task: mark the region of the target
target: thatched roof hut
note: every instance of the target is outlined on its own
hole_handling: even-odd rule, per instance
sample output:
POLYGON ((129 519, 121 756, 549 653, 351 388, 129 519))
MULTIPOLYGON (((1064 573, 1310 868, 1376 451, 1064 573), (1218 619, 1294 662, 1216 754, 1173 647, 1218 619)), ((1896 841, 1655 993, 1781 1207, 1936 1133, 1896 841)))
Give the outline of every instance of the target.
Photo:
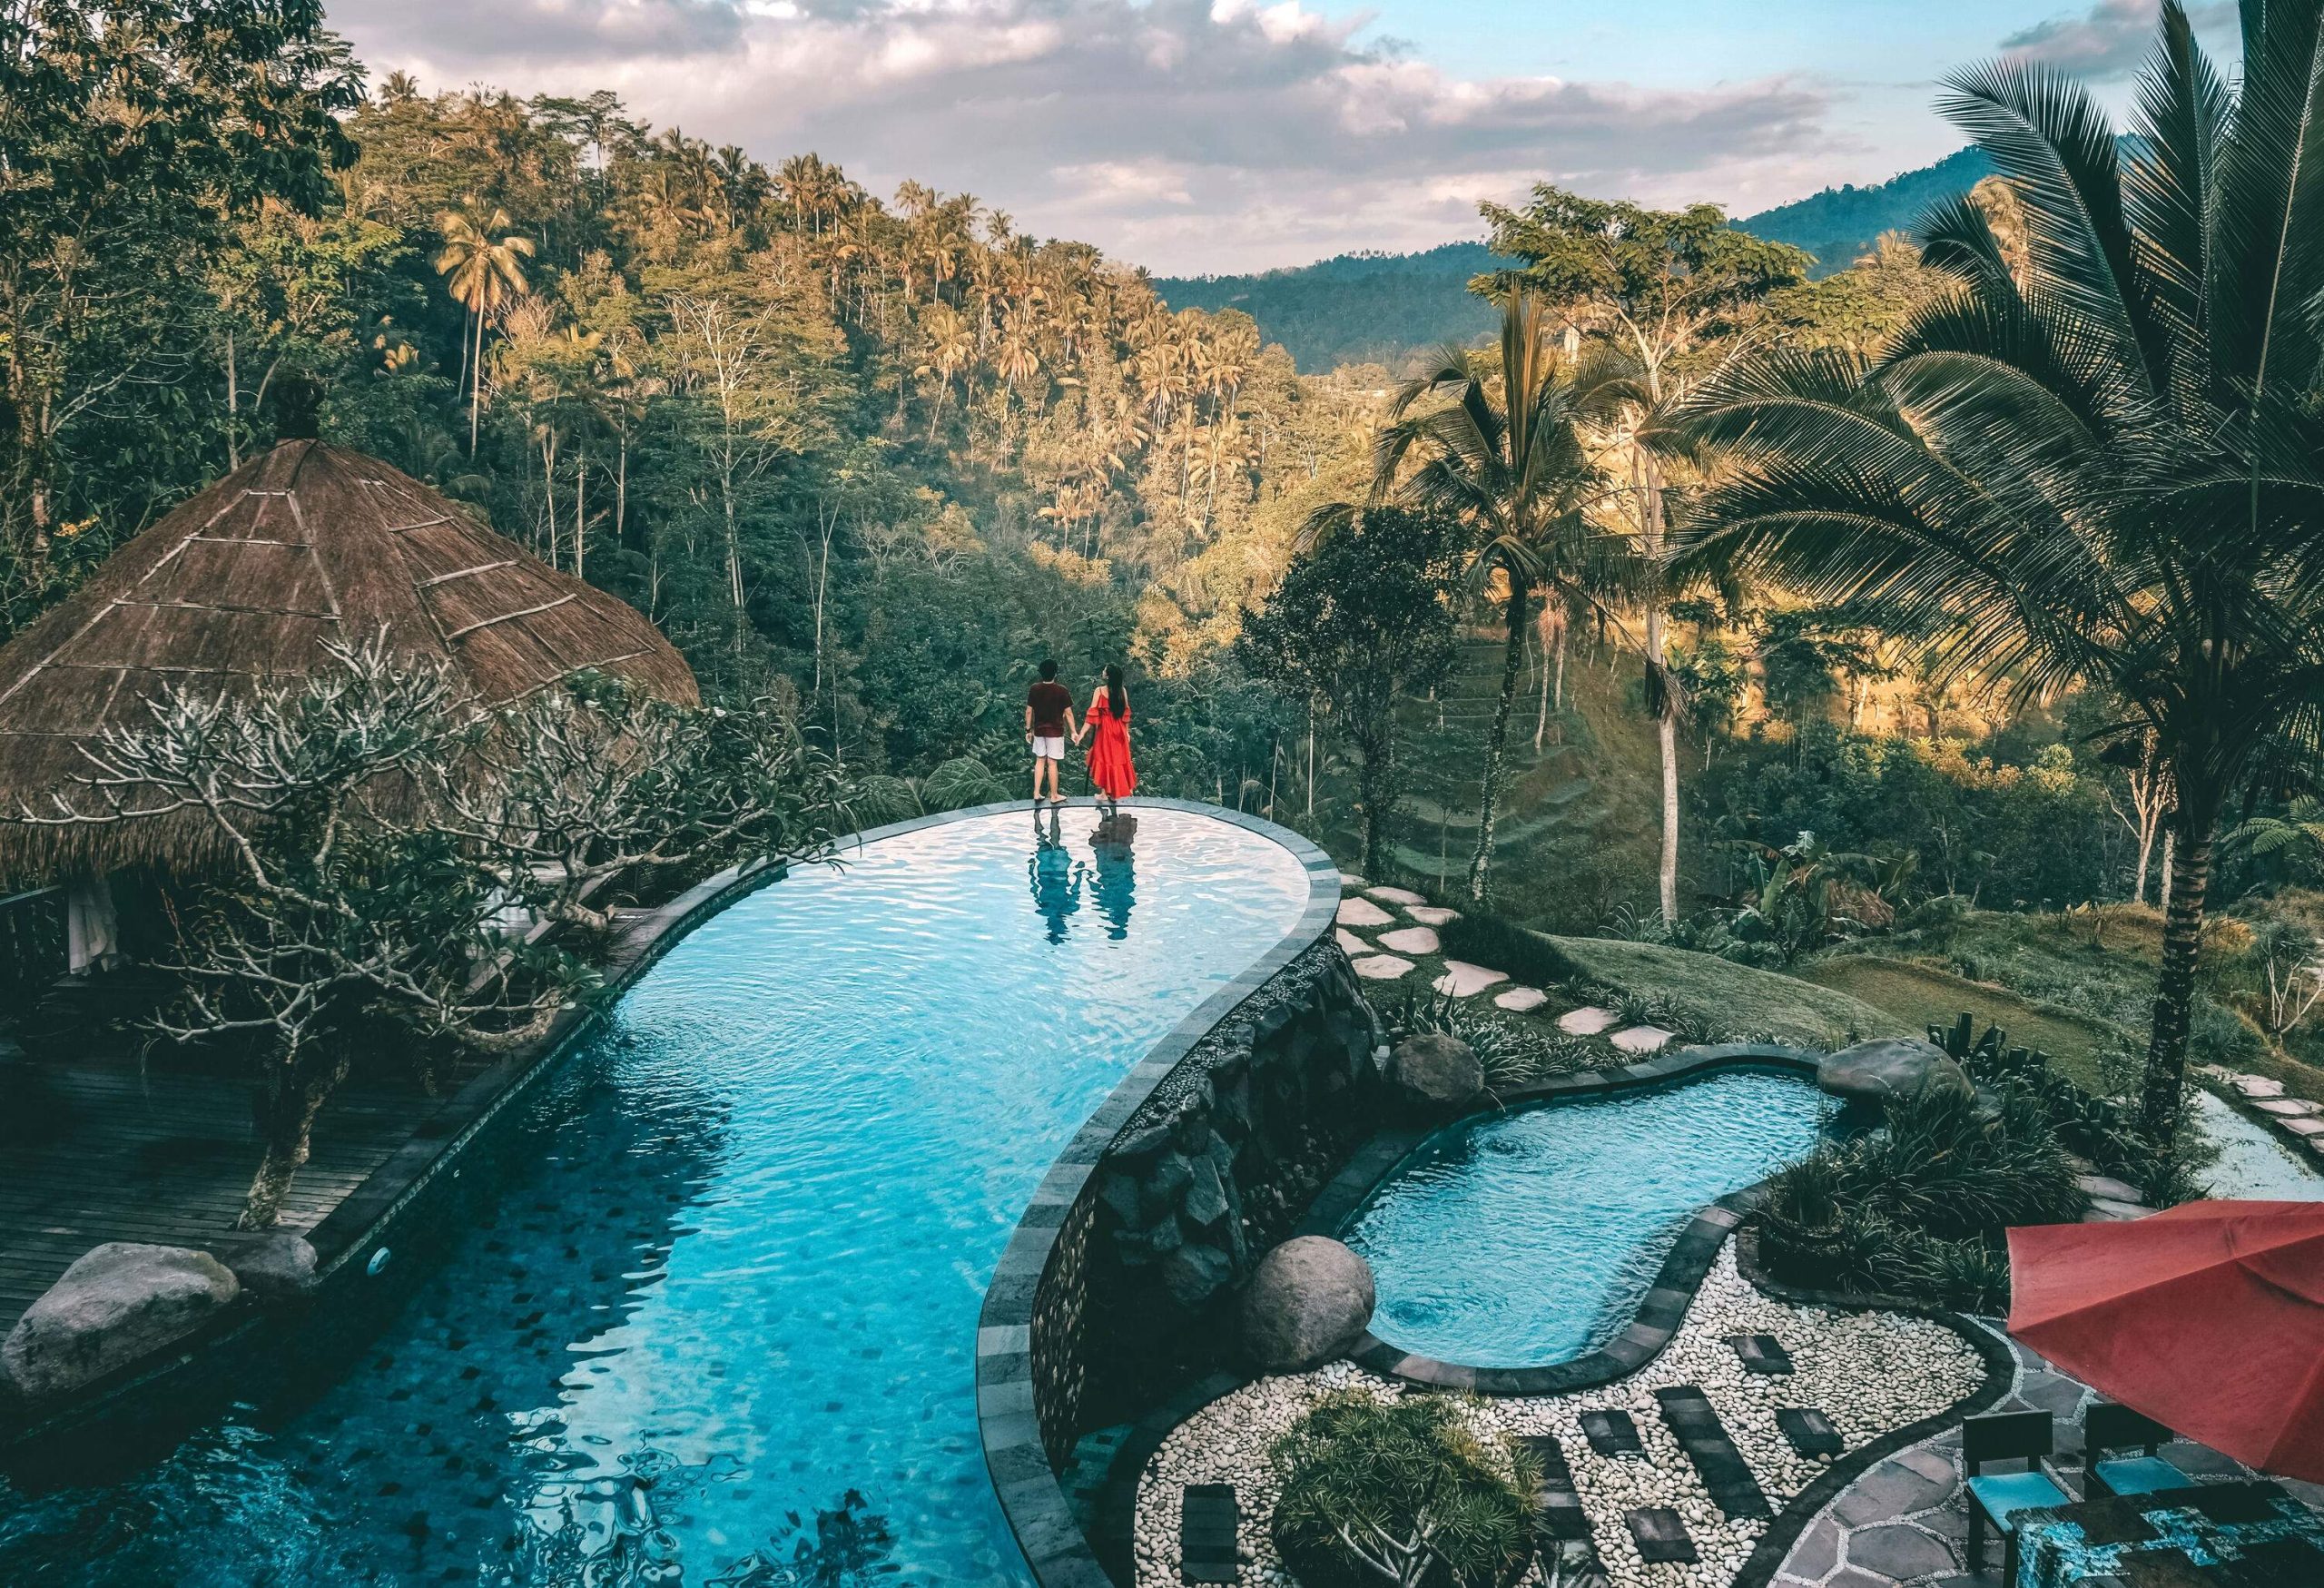
MULTIPOLYGON (((80 747, 105 726, 134 724, 143 700, 166 682, 232 689, 305 676, 323 664, 326 639, 364 642, 382 631, 407 654, 445 657, 486 703, 511 699, 587 668, 620 676, 663 697, 691 705, 699 695, 688 665, 645 616, 612 596, 551 568, 427 486, 380 461, 313 439, 290 439, 244 465, 123 546, 86 585, 0 649, 0 810, 51 810, 54 794, 93 809, 74 781, 89 769, 80 747)), ((111 825, 34 826, 0 823, 0 879, 34 880, 138 863, 172 867, 198 858, 212 836, 203 817, 189 814, 111 825)))

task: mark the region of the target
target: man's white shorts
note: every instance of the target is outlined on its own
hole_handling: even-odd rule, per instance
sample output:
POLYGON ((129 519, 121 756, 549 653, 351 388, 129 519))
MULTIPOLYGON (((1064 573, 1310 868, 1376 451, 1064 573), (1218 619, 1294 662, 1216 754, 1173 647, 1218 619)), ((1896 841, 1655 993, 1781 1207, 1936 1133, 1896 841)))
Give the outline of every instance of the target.
POLYGON ((1065 753, 1065 739, 1061 736, 1036 736, 1032 742, 1032 749, 1036 759, 1062 760, 1065 753))

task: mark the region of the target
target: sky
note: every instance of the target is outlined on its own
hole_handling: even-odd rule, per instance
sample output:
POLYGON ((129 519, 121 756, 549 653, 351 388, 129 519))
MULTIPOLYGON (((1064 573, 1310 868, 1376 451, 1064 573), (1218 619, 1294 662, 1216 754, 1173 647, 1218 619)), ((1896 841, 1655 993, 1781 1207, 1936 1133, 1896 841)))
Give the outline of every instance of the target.
MULTIPOLYGON (((1481 235, 1480 200, 1517 201, 1538 181, 1666 205, 1709 199, 1742 215, 1842 182, 1871 183, 1946 155, 1965 142, 1931 108, 1945 73, 1968 63, 2010 55, 2071 68, 2119 106, 2153 32, 2157 0, 1381 0, 1365 9, 1330 0, 336 0, 329 15, 378 77, 401 68, 429 92, 484 84, 524 95, 615 90, 636 116, 720 144, 739 143, 766 163, 813 150, 882 196, 907 178, 1004 210, 1020 232, 1081 239, 1160 274, 1236 271, 1304 263, 1350 250, 1406 251, 1481 235)), ((2207 43, 2232 49, 2232 0, 2197 0, 2189 9, 2207 43)))

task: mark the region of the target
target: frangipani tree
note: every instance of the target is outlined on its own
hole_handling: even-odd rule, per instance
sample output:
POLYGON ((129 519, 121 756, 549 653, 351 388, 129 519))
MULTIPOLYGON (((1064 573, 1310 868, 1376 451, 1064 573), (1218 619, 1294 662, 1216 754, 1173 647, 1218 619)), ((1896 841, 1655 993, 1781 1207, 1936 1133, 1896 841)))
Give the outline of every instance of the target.
POLYGON ((1742 358, 1698 393, 1686 417, 1692 435, 1730 447, 1741 468, 1701 503, 1682 540, 1683 563, 1764 573, 1820 603, 1858 603, 1925 636, 1943 672, 2031 695, 2077 686, 2122 702, 2121 735, 2149 735, 2173 788, 2176 852, 2142 1096, 2143 1126, 2162 1144, 2176 1131, 2214 837, 2232 794, 2282 757, 2311 754, 2324 722, 2324 419, 2317 408, 2324 240, 2324 3, 2244 0, 2243 82, 2233 93, 2197 45, 2178 0, 2167 0, 2127 142, 2085 91, 2040 64, 2002 62, 1957 74, 1943 108, 1985 149, 2023 202, 2024 257, 2015 271, 1982 211, 1964 199, 1928 218, 1924 255, 1958 282, 1874 363, 1837 351, 1773 349, 1742 358))

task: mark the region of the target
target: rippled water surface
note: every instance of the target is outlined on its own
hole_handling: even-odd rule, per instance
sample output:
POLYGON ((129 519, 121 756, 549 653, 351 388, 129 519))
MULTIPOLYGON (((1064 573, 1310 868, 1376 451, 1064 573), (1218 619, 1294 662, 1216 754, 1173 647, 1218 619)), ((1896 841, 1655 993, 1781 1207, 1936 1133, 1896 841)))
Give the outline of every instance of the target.
POLYGON ((1379 1295, 1373 1332, 1401 1348, 1472 1366, 1519 1366, 1560 1363, 1595 1350, 1626 1327, 1682 1228, 1702 1205, 1756 1181, 1813 1147, 1831 1108, 1811 1081, 1781 1075, 1732 1070, 1667 1090, 1537 1106, 1514 1113, 1475 1116, 1439 1130, 1398 1166, 1352 1218, 1344 1238, 1372 1264, 1379 1295))
POLYGON ((1291 930, 1306 901, 1305 873, 1289 853, 1261 836, 1201 815, 1143 810, 1129 845, 1094 844, 1090 812, 1068 813, 1058 847, 1036 843, 1029 814, 954 824, 871 845, 841 872, 803 871, 737 903, 692 934, 639 984, 507 1135, 507 1179, 392 1323, 332 1386, 284 1414, 248 1412, 209 1427, 158 1465, 109 1486, 0 1493, 0 1583, 103 1588, 346 1583, 1019 1583, 1027 1578, 981 1467, 971 1389, 975 1322, 989 1274, 1035 1186, 1077 1126, 1156 1040, 1291 930))

